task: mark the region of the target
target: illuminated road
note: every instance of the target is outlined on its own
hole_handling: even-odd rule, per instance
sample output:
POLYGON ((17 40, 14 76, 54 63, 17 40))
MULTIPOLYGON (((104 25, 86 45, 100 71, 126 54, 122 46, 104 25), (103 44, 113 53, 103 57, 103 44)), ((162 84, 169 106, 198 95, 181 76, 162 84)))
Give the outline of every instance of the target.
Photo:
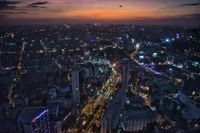
MULTIPOLYGON (((148 67, 141 63, 137 60, 135 58, 139 50, 139 46, 135 51, 130 54, 129 56, 133 62, 137 64, 137 65, 141 67, 147 72, 151 72, 155 74, 160 75, 164 73, 160 73, 156 71, 149 67, 148 67)), ((145 102, 147 106, 153 110, 156 110, 154 109, 156 108, 152 107, 151 100, 148 96, 141 93, 141 94, 137 92, 133 92, 134 94, 139 95, 142 97, 145 102)))
POLYGON ((96 125, 97 127, 100 126, 100 121, 102 114, 103 116, 104 110, 105 110, 107 105, 106 103, 110 101, 111 101, 112 98, 111 98, 117 90, 116 86, 119 81, 119 78, 117 74, 116 74, 114 70, 113 72, 109 78, 108 79, 103 86, 101 91, 99 95, 96 98, 89 101, 82 110, 82 115, 85 116, 84 119, 81 124, 79 128, 81 131, 79 132, 83 132, 87 133, 91 130, 92 126, 96 125))
POLYGON ((14 80, 13 84, 12 82, 10 89, 9 87, 9 96, 8 94, 9 104, 10 106, 14 106, 13 99, 14 93, 14 89, 17 85, 18 81, 19 83, 21 72, 22 67, 23 55, 25 47, 25 43, 23 43, 20 53, 19 57, 19 61, 16 67, 16 74, 14 80))
MULTIPOLYGON (((45 43, 41 40, 40 39, 40 44, 41 44, 45 53, 45 54, 50 53, 52 52, 48 51, 48 49, 45 45, 45 43)), ((62 69, 63 68, 64 68, 59 62, 56 58, 53 58, 54 63, 58 66, 58 68, 62 69)))

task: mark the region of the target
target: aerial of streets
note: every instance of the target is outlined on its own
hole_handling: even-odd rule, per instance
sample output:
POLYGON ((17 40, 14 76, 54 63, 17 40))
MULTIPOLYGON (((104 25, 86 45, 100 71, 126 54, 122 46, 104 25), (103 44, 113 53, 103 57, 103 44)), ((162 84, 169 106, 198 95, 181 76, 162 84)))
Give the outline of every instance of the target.
POLYGON ((115 25, 95 23, 93 24, 75 24, 53 25, 38 25, 12 26, 0 27, 0 133, 198 133, 200 130, 200 33, 199 27, 165 26, 115 25))

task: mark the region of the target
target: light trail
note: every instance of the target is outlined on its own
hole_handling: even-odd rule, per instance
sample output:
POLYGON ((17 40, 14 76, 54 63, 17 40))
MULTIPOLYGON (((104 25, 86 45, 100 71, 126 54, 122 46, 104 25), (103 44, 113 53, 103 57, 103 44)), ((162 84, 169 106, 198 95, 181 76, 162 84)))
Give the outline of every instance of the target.
POLYGON ((112 73, 108 79, 102 87, 103 91, 102 90, 98 97, 91 102, 85 105, 86 106, 82 109, 82 113, 87 116, 85 119, 85 120, 93 115, 92 116, 93 118, 88 121, 87 121, 83 123, 89 123, 85 125, 87 126, 85 127, 79 127, 80 131, 86 133, 88 133, 93 125, 97 125, 97 123, 100 123, 100 117, 102 116, 107 105, 106 102, 108 102, 110 99, 112 93, 113 95, 116 90, 116 86, 119 81, 118 78, 118 76, 115 71, 112 71, 112 73), (92 111, 92 115, 91 113, 92 111))

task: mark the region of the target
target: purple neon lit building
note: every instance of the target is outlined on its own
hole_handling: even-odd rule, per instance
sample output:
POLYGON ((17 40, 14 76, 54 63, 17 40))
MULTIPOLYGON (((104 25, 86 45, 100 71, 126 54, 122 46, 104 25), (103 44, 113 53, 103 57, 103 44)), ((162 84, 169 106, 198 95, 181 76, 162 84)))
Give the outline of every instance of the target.
POLYGON ((23 110, 18 119, 18 121, 20 133, 51 133, 50 129, 49 118, 48 110, 43 107, 28 107, 23 110))

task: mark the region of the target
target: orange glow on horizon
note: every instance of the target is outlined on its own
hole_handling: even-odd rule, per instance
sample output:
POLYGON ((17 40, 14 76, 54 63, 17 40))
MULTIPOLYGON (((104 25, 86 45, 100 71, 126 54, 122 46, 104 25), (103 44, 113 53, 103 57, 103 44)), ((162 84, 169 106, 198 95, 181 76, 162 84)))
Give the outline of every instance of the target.
MULTIPOLYGON (((41 14, 42 9, 40 10, 36 10, 30 17, 30 14, 23 14, 19 16, 9 16, 13 19, 19 19, 30 20, 34 20, 57 19, 61 19, 82 20, 94 20, 111 21, 130 20, 136 20, 155 19, 159 19, 163 17, 163 14, 159 14, 155 11, 151 9, 151 10, 147 8, 142 10, 135 8, 136 9, 130 8, 123 9, 115 8, 85 8, 73 9, 73 10, 66 8, 62 9, 61 8, 58 12, 54 11, 54 12, 49 11, 43 12, 41 14)), ((168 14, 164 14, 165 18, 167 15, 168 14)))
POLYGON ((67 10, 65 13, 65 11, 60 14, 60 16, 65 16, 63 17, 69 18, 80 19, 80 18, 88 20, 109 20, 107 21, 114 20, 129 20, 141 18, 157 18, 161 17, 156 15, 151 12, 145 11, 136 11, 126 10, 108 9, 82 9, 80 10, 75 10, 70 12, 70 14, 67 10))
MULTIPOLYGON (((192 22, 190 23, 198 23, 198 14, 199 10, 198 5, 194 5, 182 6, 180 5, 184 5, 184 2, 177 0, 166 2, 155 0, 94 0, 44 0, 47 1, 43 3, 39 3, 28 0, 20 0, 20 2, 12 5, 15 7, 15 10, 7 8, 2 8, 0 14, 2 21, 1 23, 7 23, 18 22, 22 23, 41 22, 51 22, 55 23, 64 22, 92 22, 96 21, 105 22, 121 22, 119 23, 128 22, 142 22, 146 23, 147 22, 154 23, 154 21, 161 22, 161 23, 166 22, 170 22, 177 23, 177 21, 188 24, 183 21, 187 20, 192 22), (30 6, 31 4, 35 4, 35 6, 30 6)), ((187 0, 183 0, 187 4, 187 0)))

